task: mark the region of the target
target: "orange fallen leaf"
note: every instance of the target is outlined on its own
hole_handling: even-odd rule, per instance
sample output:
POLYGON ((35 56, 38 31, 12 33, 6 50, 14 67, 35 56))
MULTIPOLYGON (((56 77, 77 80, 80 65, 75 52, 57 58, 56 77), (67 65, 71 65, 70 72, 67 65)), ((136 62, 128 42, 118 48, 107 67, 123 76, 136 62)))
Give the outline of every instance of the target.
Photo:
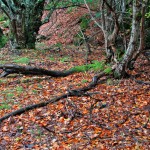
POLYGON ((3 132, 5 132, 9 130, 7 126, 4 126, 2 129, 3 132))
POLYGON ((8 136, 4 136, 3 138, 5 139, 3 140, 10 141, 10 137, 8 136))

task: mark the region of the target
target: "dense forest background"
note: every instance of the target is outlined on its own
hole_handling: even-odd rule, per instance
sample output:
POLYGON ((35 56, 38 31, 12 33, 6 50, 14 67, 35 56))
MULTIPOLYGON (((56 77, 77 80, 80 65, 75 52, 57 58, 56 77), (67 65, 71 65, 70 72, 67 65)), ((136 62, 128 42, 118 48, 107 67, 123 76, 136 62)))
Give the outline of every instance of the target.
POLYGON ((0 0, 0 149, 141 149, 145 150, 150 148, 149 130, 150 126, 149 118, 150 106, 149 102, 150 74, 149 70, 150 54, 150 0, 57 0, 7 0, 0 0))

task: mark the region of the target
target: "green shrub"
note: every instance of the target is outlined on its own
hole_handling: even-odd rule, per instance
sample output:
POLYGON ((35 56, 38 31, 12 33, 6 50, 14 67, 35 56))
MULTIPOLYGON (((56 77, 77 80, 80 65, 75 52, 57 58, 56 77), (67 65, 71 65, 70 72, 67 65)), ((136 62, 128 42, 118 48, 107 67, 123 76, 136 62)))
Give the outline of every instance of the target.
POLYGON ((0 22, 5 21, 6 20, 6 16, 3 14, 1 14, 0 17, 0 22))
POLYGON ((11 98, 15 95, 12 93, 7 93, 6 95, 9 100, 11 98))
POLYGON ((6 109, 10 109, 12 107, 6 103, 2 103, 0 106, 0 110, 6 109))
POLYGON ((16 90, 18 93, 22 93, 24 90, 25 89, 21 86, 17 86, 16 89, 16 90))
POLYGON ((0 48, 3 48, 7 42, 8 40, 9 39, 5 36, 1 36, 3 37, 0 37, 0 48))
POLYGON ((0 85, 2 83, 6 83, 8 81, 5 79, 0 79, 0 85))
POLYGON ((74 9, 76 9, 76 7, 69 7, 67 10, 67 12, 68 14, 72 12, 73 12, 74 9))
POLYGON ((62 44, 60 43, 58 43, 53 46, 55 47, 62 48, 62 44))
MULTIPOLYGON (((52 10, 50 9, 65 7, 73 5, 79 5, 84 4, 84 0, 68 0, 66 1, 59 1, 56 3, 55 3, 52 1, 48 4, 45 6, 45 10, 52 10)), ((86 0, 88 4, 89 3, 93 3, 93 0, 86 0)))
POLYGON ((20 58, 16 60, 14 60, 15 63, 26 64, 28 64, 30 61, 30 59, 25 57, 21 57, 23 58, 20 58))
POLYGON ((55 61, 55 58, 51 56, 49 59, 52 61, 55 61))
POLYGON ((103 71, 107 74, 111 74, 112 73, 112 69, 111 66, 105 65, 103 61, 102 62, 96 61, 94 61, 90 64, 80 66, 76 66, 70 69, 73 71, 78 72, 83 72, 91 70, 98 71, 103 71))
POLYGON ((76 66, 73 68, 71 69, 77 72, 84 72, 90 70, 98 71, 99 70, 103 70, 104 68, 104 62, 94 61, 91 63, 93 64, 89 64, 80 66, 76 66))
POLYGON ((4 16, 0 16, 0 22, 4 21, 5 19, 5 17, 4 16))
POLYGON ((68 56, 66 56, 60 59, 60 60, 62 63, 70 61, 70 57, 68 56))
POLYGON ((81 32, 80 31, 74 36, 73 40, 73 44, 76 46, 79 46, 83 44, 84 40, 82 36, 83 36, 81 32))
POLYGON ((5 64, 7 62, 3 60, 1 62, 0 60, 0 64, 5 64))
POLYGON ((89 81, 85 79, 84 78, 81 82, 83 83, 87 83, 89 81))
POLYGON ((83 33, 82 32, 84 32, 85 32, 85 31, 89 26, 90 19, 89 19, 88 15, 84 15, 80 18, 79 22, 81 23, 79 24, 82 31, 81 33, 81 31, 78 32, 74 37, 74 44, 75 46, 79 46, 79 45, 83 44, 84 40, 83 33))
POLYGON ((104 71, 107 75, 108 74, 112 73, 112 68, 111 67, 107 67, 104 71))
POLYGON ((8 28, 10 23, 10 22, 11 21, 7 20, 1 25, 5 28, 8 28))

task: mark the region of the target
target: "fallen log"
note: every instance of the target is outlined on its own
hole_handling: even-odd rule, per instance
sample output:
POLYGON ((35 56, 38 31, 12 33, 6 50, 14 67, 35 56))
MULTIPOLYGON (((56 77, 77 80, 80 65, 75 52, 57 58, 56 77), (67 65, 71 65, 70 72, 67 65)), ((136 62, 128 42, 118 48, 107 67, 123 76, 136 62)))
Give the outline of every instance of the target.
POLYGON ((4 70, 3 71, 0 75, 0 77, 5 77, 9 75, 10 74, 15 74, 13 73, 28 75, 45 75, 55 77, 64 77, 76 72, 79 72, 74 69, 72 69, 64 71, 57 71, 49 70, 41 68, 29 66, 22 66, 14 64, 7 64, 5 65, 0 65, 0 69, 4 70))

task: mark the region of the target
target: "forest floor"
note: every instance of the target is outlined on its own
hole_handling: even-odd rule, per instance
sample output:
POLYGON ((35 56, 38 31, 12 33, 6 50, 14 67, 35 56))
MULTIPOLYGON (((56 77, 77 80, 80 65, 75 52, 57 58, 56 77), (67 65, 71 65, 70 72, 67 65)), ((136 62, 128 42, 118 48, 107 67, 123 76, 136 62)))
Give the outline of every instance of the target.
MULTIPOLYGON (((62 150, 66 149, 79 150, 122 150, 126 149, 133 150, 150 150, 150 85, 143 82, 137 84, 136 80, 149 81, 150 78, 149 63, 142 55, 136 62, 134 70, 129 72, 135 77, 131 78, 117 80, 109 78, 105 84, 98 84, 95 88, 89 91, 90 96, 74 97, 69 97, 67 98, 41 108, 36 109, 17 116, 13 116, 7 119, 0 124, 0 150, 25 150, 23 149, 32 150, 46 150, 53 149, 62 150)), ((96 72, 94 71, 86 71, 88 72, 76 73, 66 77, 56 78, 45 76, 39 76, 15 74, 0 79, 0 117, 1 117, 13 111, 31 104, 33 104, 48 100, 67 92, 68 89, 86 86, 89 83, 96 72)), ((20 56, 12 55, 7 47, 0 51, 0 64, 13 63, 23 65, 28 65, 40 67, 52 70, 65 70, 78 65, 82 65, 86 63, 86 50, 83 46, 78 49, 78 48, 72 45, 59 45, 59 50, 57 47, 49 48, 46 45, 46 50, 44 50, 45 44, 41 43, 37 43, 37 50, 24 50, 20 56)), ((96 60, 100 61, 104 59, 103 53, 103 49, 100 47, 93 50, 88 59, 89 62, 96 60)))
MULTIPOLYGON (((136 83, 132 78, 118 80, 108 79, 106 83, 97 85, 95 89, 91 90, 94 94, 89 97, 68 97, 67 99, 63 99, 56 103, 48 105, 45 107, 33 110, 25 113, 19 116, 12 117, 4 121, 0 126, 0 148, 3 149, 127 149, 139 149, 148 150, 150 145, 149 129, 150 129, 149 115, 150 107, 149 101, 150 91, 150 85, 136 83)), ((90 82, 94 74, 93 70, 82 73, 76 73, 67 77, 55 78, 44 76, 25 76, 16 74, 0 79, 0 115, 1 117, 8 113, 28 105, 38 103, 42 101, 46 101, 63 93, 66 93, 67 89, 71 87, 73 88, 85 86, 90 82)), ((42 51, 38 50, 26 51, 18 58, 0 51, 5 58, 1 58, 1 63, 19 63, 21 66, 26 64, 45 68, 53 70, 65 70, 77 65, 85 64, 85 51, 76 50, 71 47, 69 47, 56 52, 51 50, 42 51)), ((136 69, 131 73, 139 75, 136 79, 144 81, 149 81, 150 73, 148 69, 148 62, 142 57, 136 62, 136 69)), ((101 55, 102 51, 98 50, 94 50, 88 59, 92 60, 101 60, 101 55)))

